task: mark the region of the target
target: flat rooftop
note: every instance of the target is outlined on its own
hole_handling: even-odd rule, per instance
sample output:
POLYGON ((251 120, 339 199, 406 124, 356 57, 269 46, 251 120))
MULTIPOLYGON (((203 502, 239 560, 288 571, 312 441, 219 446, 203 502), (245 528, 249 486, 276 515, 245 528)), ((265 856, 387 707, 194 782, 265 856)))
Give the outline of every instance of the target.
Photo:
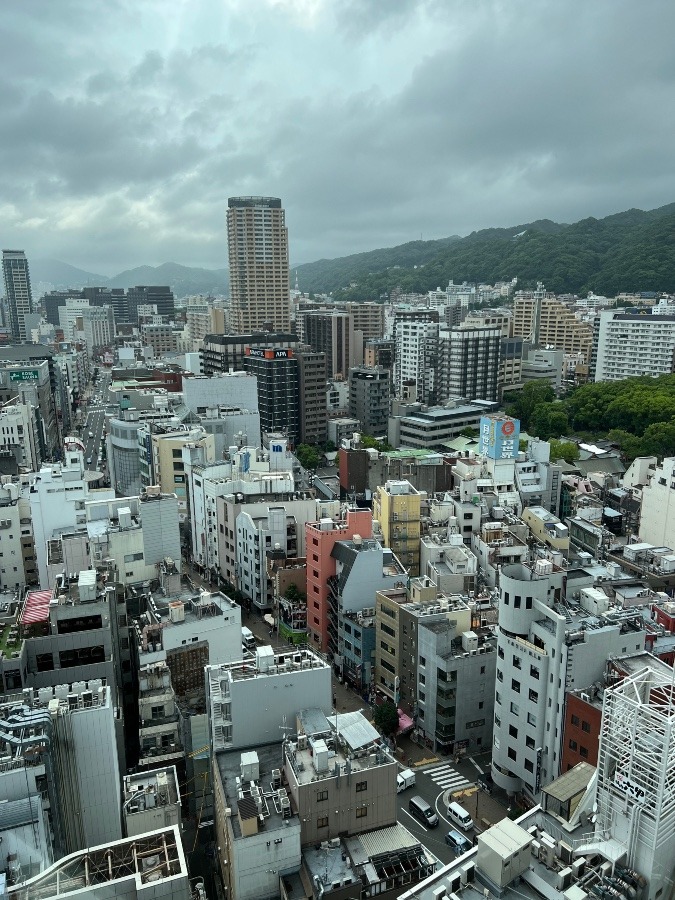
POLYGON ((282 827, 284 819, 298 817, 292 810, 290 816, 283 815, 278 793, 281 788, 280 774, 277 788, 273 772, 282 772, 282 743, 280 742, 255 747, 258 760, 258 777, 254 779, 242 777, 244 757, 248 756, 239 749, 235 750, 219 751, 216 755, 216 762, 226 798, 226 805, 232 809, 230 820, 235 840, 246 839, 241 829, 240 814, 244 820, 263 815, 266 831, 282 827), (251 781, 254 781, 260 792, 260 802, 258 806, 251 788, 251 781))

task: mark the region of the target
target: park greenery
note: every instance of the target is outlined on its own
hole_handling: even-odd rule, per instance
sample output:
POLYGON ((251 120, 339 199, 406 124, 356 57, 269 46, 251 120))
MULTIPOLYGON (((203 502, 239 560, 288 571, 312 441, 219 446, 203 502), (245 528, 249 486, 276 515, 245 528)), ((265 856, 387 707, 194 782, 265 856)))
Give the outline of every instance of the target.
POLYGON ((550 459, 562 458, 573 463, 574 451, 564 437, 575 435, 591 440, 606 439, 617 445, 628 462, 642 455, 668 456, 675 455, 675 375, 665 375, 657 377, 639 377, 610 382, 600 382, 580 386, 562 399, 556 399, 552 388, 543 381, 528 382, 521 391, 511 393, 505 397, 506 412, 521 421, 521 429, 536 437, 554 441, 550 459))
POLYGON ((502 229, 493 228, 475 232, 463 238, 452 237, 437 241, 416 241, 395 247, 329 260, 321 260, 297 268, 302 290, 333 293, 336 299, 359 301, 384 299, 396 291, 424 293, 447 285, 450 280, 491 283, 518 278, 518 288, 532 287, 540 280, 553 292, 585 294, 590 290, 612 296, 620 292, 643 291, 675 291, 675 203, 650 211, 633 209, 601 219, 589 218, 570 225, 544 220, 502 229))

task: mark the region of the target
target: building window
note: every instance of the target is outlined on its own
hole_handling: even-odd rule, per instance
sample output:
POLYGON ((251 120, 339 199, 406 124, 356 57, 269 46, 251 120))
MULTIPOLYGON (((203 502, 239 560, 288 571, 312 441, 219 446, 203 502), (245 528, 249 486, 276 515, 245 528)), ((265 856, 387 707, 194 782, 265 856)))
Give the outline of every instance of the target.
POLYGON ((367 790, 367 781, 356 782, 356 792, 362 792, 367 790))
POLYGON ((533 772, 534 768, 533 762, 529 759, 525 759, 524 764, 525 769, 529 772, 533 772))
POLYGON ((534 749, 535 747, 535 742, 533 738, 529 736, 526 736, 526 747, 529 749, 534 749))
POLYGON ((328 791, 326 790, 321 790, 316 792, 316 796, 317 802, 319 802, 324 801, 328 799, 328 791))
POLYGON ((582 758, 588 758, 588 750, 585 746, 580 746, 579 749, 579 753, 582 758))
POLYGON ((517 739, 518 735, 518 730, 515 726, 511 725, 509 725, 509 735, 512 737, 517 739))
POLYGON ((578 746, 576 741, 571 739, 570 738, 569 745, 569 749, 576 751, 578 746))
POLYGON ((514 692, 519 693, 520 693, 520 682, 514 679, 512 679, 511 688, 514 692))
POLYGON ((356 819, 367 817, 367 806, 363 805, 356 807, 356 819))
POLYGON ((514 748, 509 747, 508 750, 508 757, 513 760, 516 761, 517 757, 517 754, 514 748))
POLYGON ((514 715, 518 716, 519 714, 519 706, 515 703, 511 702, 510 707, 510 712, 514 715))
POLYGON ((530 676, 538 680, 540 676, 540 673, 538 668, 532 665, 531 664, 530 671, 530 676))
POLYGON ((578 727, 580 723, 580 720, 578 716, 572 714, 571 719, 571 724, 578 727))
POLYGON ((317 817, 317 828, 327 828, 329 820, 328 821, 328 816, 317 817))
POLYGON ((590 733, 591 729, 590 723, 586 721, 582 721, 582 731, 588 733, 590 733))

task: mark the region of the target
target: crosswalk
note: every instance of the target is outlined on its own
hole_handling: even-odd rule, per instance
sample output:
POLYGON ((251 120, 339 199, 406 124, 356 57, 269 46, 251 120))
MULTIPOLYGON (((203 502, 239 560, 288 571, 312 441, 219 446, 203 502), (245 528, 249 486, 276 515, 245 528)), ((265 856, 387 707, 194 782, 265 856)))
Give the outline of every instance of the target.
POLYGON ((435 783, 444 790, 457 791, 467 787, 472 783, 446 763, 423 770, 425 774, 432 778, 435 783))

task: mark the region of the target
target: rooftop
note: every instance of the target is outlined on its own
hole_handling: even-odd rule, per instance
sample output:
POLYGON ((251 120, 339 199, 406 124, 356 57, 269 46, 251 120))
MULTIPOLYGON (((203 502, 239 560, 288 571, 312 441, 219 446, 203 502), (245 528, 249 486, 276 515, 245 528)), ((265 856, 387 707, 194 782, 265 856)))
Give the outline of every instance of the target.
POLYGON ((174 766, 124 776, 123 783, 124 815, 128 816, 137 814, 157 805, 164 806, 168 804, 180 804, 180 795, 176 770, 174 766))
POLYGON ((233 811, 230 820, 235 841, 264 829, 269 831, 283 827, 284 821, 297 820, 297 815, 293 813, 287 794, 281 783, 282 747, 280 742, 256 747, 255 751, 243 753, 239 750, 219 751, 216 755, 216 762, 228 807, 233 811))

